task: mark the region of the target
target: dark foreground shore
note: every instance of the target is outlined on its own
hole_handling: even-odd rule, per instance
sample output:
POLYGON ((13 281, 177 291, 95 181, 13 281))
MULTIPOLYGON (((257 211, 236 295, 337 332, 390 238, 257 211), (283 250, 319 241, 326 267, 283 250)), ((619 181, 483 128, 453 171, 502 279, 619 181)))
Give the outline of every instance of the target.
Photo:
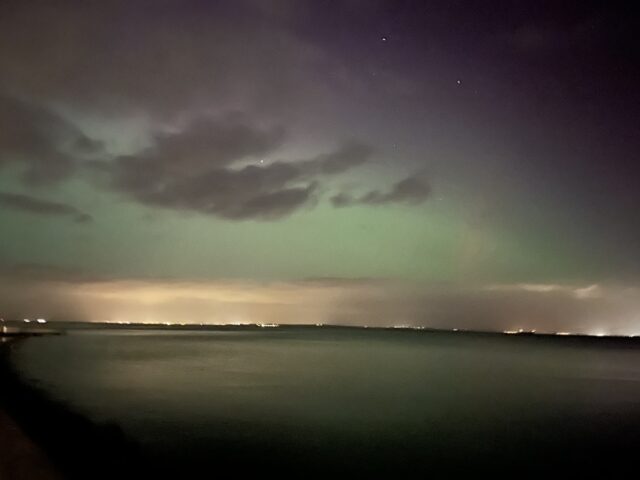
POLYGON ((121 431, 114 425, 97 425, 71 410, 66 406, 47 397, 44 393, 22 381, 11 366, 10 351, 22 339, 13 339, 0 347, 0 438, 2 449, 0 460, 0 480, 43 479, 133 478, 142 472, 137 461, 135 446, 126 440, 121 431))
POLYGON ((0 453, 0 480, 18 480, 22 479, 41 480, 57 480, 62 478, 47 456, 22 430, 5 412, 0 409, 0 453))

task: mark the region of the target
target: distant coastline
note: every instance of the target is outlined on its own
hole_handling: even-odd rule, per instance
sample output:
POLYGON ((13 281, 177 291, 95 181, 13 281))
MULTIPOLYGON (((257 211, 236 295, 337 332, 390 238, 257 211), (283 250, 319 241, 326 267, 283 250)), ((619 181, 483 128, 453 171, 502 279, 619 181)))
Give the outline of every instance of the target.
POLYGON ((94 330, 99 329, 122 330, 202 331, 241 331, 260 330, 266 328, 297 329, 316 329, 316 328, 341 330, 398 331, 405 331, 441 334, 468 334, 482 336, 536 337, 541 338, 575 339, 600 341, 620 341, 640 344, 640 335, 609 335, 562 331, 552 332, 521 329, 500 331, 494 330, 480 330, 456 328, 440 328, 410 325, 387 325, 380 326, 337 324, 325 324, 231 323, 212 324, 206 323, 189 323, 113 322, 91 322, 54 320, 44 324, 26 323, 16 320, 5 321, 6 333, 0 332, 0 336, 18 336, 57 335, 76 330, 94 330))

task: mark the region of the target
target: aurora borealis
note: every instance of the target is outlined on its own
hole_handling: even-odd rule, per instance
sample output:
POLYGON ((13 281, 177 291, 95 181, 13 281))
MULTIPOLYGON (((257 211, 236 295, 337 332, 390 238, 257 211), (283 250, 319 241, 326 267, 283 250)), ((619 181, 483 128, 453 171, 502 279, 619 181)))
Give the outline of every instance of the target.
POLYGON ((55 2, 8 0, 0 5, 0 260, 2 271, 0 306, 13 316, 30 315, 104 321, 169 321, 182 308, 186 322, 266 321, 398 324, 491 329, 518 328, 640 334, 638 290, 640 275, 640 202, 637 121, 640 108, 637 24, 624 4, 601 2, 499 2, 381 1, 170 1, 55 2))

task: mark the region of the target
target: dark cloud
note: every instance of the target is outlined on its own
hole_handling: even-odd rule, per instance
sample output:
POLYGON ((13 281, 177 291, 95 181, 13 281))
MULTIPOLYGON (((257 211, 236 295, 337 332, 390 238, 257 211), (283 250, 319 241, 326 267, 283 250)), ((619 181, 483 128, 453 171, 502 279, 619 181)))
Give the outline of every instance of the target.
POLYGON ((92 139, 78 132, 78 135, 74 139, 70 146, 71 152, 77 155, 91 157, 104 152, 104 146, 102 142, 97 140, 92 139))
POLYGON ((394 185, 390 192, 386 192, 372 191, 366 194, 361 200, 364 203, 375 205, 389 203, 399 203, 416 204, 425 201, 428 197, 431 190, 429 185, 423 180, 417 177, 407 177, 394 185))
POLYGON ((33 214, 45 216, 56 216, 67 217, 78 223, 86 223, 92 221, 92 217, 88 214, 79 210, 76 207, 63 203, 45 200, 26 195, 20 194, 0 192, 0 207, 13 209, 33 214))
POLYGON ((267 220, 272 219, 278 219, 291 213, 298 208, 306 204, 309 200, 316 187, 316 183, 311 183, 303 187, 291 188, 285 188, 255 196, 236 208, 233 208, 226 212, 226 218, 243 219, 258 218, 267 220))
POLYGON ((335 207, 344 207, 356 204, 375 205, 381 205, 395 203, 400 203, 412 205, 419 204, 427 200, 431 192, 431 186, 420 176, 410 176, 398 182, 388 191, 372 190, 358 197, 355 197, 347 193, 340 193, 330 198, 335 207))
POLYGON ((169 169, 173 167, 180 169, 189 168, 195 173, 201 168, 208 168, 212 165, 227 165, 239 159, 259 156, 271 152, 282 143, 284 136, 284 129, 280 127, 272 128, 261 128, 253 125, 249 119, 237 114, 232 114, 220 118, 204 117, 196 119, 180 132, 166 133, 157 134, 155 138, 154 154, 154 163, 157 168, 169 169))
POLYGON ((219 118, 199 118, 180 131, 166 132, 156 135, 154 145, 138 155, 123 156, 101 165, 110 178, 111 187, 146 205, 194 211, 234 220, 254 219, 273 220, 290 214, 310 201, 322 176, 340 174, 367 161, 372 153, 372 147, 354 142, 346 143, 335 151, 306 160, 278 161, 268 164, 258 163, 257 159, 275 152, 284 139, 284 130, 279 127, 262 127, 254 124, 247 118, 236 114, 219 118))
POLYGON ((309 173, 320 173, 329 175, 340 174, 352 168, 366 163, 370 158, 373 153, 373 147, 353 141, 345 144, 334 152, 319 155, 312 159, 305 162, 304 166, 309 173))
POLYGON ((98 151, 101 147, 100 143, 90 139, 72 125, 55 113, 45 108, 12 97, 2 96, 0 91, 0 167, 9 164, 20 164, 23 169, 23 178, 26 183, 33 184, 53 183, 67 177, 74 172, 77 158, 98 151))
POLYGON ((40 1, 23 3, 9 0, 0 4, 0 90, 14 91, 28 97, 67 103, 74 106, 119 114, 139 109, 152 113, 172 114, 213 105, 235 108, 239 106, 260 109, 286 108, 288 104, 284 99, 318 96, 325 87, 313 79, 331 59, 290 33, 271 10, 248 2, 213 2, 191 1, 133 2, 116 0, 104 3, 62 0, 54 5, 40 1))
POLYGON ((355 198, 350 194, 342 192, 333 196, 331 199, 332 204, 336 207, 345 207, 350 206, 357 202, 355 198))

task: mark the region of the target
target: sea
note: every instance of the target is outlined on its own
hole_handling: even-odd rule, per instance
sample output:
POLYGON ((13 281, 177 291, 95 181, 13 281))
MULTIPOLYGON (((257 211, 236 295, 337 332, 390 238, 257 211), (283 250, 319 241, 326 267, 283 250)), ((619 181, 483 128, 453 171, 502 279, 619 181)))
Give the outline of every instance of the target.
POLYGON ((137 450, 142 460, 155 468, 185 478, 195 471, 246 473, 250 472, 327 474, 340 473, 388 477, 469 472, 545 474, 561 468, 611 472, 614 467, 632 462, 640 443, 640 343, 633 339, 619 339, 336 327, 284 326, 267 328, 234 326, 203 328, 68 328, 64 335, 44 335, 17 342, 11 349, 11 363, 23 381, 97 425, 114 425, 137 450))

